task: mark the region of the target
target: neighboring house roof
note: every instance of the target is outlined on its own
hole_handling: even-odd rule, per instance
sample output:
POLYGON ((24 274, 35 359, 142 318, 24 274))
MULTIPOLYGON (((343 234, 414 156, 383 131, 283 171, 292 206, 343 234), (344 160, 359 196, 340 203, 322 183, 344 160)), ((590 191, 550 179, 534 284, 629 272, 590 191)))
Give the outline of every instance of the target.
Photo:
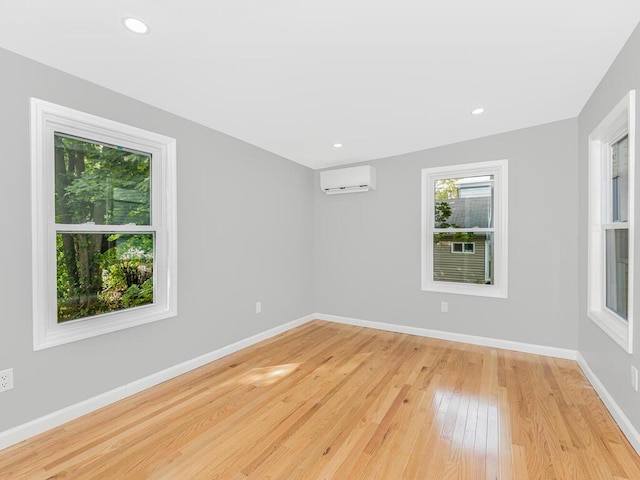
POLYGON ((470 228, 474 227, 487 228, 491 226, 491 216, 492 212, 491 205, 491 197, 487 196, 481 197, 461 198, 442 200, 436 200, 437 204, 447 202, 451 208, 452 212, 451 216, 447 219, 447 223, 457 225, 463 228, 470 228))

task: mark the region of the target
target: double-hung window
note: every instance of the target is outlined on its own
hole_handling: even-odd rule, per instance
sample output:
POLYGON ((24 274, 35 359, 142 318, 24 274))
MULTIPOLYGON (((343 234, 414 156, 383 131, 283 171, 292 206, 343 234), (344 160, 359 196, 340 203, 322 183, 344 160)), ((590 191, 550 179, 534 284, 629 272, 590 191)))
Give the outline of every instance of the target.
POLYGON ((176 235, 175 140, 167 137, 32 98, 31 106, 32 120, 33 285, 34 349, 41 349, 169 317, 176 314, 176 235))
POLYGON ((635 91, 631 91, 598 126, 589 137, 589 201, 588 316, 628 353, 632 353, 633 325, 633 238, 635 131, 635 91))
POLYGON ((507 160, 477 163, 422 169, 422 290, 431 291, 507 298, 507 160))

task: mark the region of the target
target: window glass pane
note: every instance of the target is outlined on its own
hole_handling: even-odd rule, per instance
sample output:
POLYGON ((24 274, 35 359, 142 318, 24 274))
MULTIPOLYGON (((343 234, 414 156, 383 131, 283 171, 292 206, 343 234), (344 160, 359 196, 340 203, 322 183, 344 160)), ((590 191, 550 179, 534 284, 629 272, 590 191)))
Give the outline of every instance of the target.
POLYGON ((433 280, 437 281, 478 284, 493 284, 493 233, 478 233, 468 232, 455 234, 441 233, 434 234, 433 266, 434 264, 433 280), (463 245, 465 254, 461 254, 463 245))
POLYGON ((150 225, 151 175, 151 155, 56 133, 55 138, 55 190, 56 224, 78 224, 91 222, 101 225, 120 225, 127 224, 150 225))
POLYGON ((612 221, 617 222, 626 222, 629 220, 628 215, 628 187, 629 183, 628 172, 628 135, 612 145, 611 178, 612 208, 612 221))
POLYGON ((606 307, 613 311, 626 320, 628 308, 628 254, 629 250, 628 241, 628 229, 606 230, 606 250, 605 254, 606 272, 606 307))
POLYGON ((434 228, 471 228, 475 227, 486 228, 493 228, 493 175, 484 176, 442 179, 435 181, 434 189, 435 195, 435 205, 434 228))
POLYGON ((149 304, 154 302, 153 277, 154 251, 154 233, 134 234, 85 233, 58 233, 56 238, 57 244, 57 317, 58 323, 149 304))

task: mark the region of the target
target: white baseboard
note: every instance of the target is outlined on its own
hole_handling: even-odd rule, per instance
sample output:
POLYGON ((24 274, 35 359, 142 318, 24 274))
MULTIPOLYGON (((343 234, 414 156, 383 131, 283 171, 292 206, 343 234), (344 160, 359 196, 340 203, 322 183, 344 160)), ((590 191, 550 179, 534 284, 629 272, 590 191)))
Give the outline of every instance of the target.
POLYGON ((198 357, 168 368, 104 393, 2 432, 0 432, 0 449, 8 447, 63 424, 142 391, 190 371, 230 354, 286 331, 303 324, 315 318, 312 314, 252 336, 198 357))
POLYGON ((577 358, 577 362, 587 378, 603 402, 630 443, 640 456, 640 432, 638 432, 611 395, 590 367, 582 355, 578 351, 577 358))
POLYGON ((394 332, 453 341, 458 342, 522 352, 573 360, 577 359, 577 353, 575 350, 497 339, 457 333, 407 326, 370 321, 320 313, 315 313, 312 317, 318 319, 394 332))

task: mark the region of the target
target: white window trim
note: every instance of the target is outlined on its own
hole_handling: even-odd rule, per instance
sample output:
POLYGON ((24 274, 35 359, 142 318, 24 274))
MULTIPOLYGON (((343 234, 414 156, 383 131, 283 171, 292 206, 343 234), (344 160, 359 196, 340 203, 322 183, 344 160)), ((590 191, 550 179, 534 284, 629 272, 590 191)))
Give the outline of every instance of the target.
POLYGON ((475 254, 475 242, 451 242, 451 253, 454 254, 475 254), (462 245, 462 250, 458 252, 459 251, 454 251, 454 244, 458 244, 462 245), (465 245, 472 245, 472 250, 470 251, 465 250, 465 245))
POLYGON ((589 136, 588 252, 588 280, 587 311, 589 318, 629 354, 633 353, 634 310, 633 306, 634 278, 634 254, 635 156, 635 90, 631 90, 616 106, 589 136), (626 321, 606 307, 606 295, 604 242, 605 228, 615 228, 614 224, 606 223, 603 213, 608 201, 609 190, 608 186, 602 186, 609 173, 605 171, 609 161, 602 161, 609 156, 610 145, 628 132, 629 178, 629 208, 628 235, 629 249, 628 308, 626 321))
POLYGON ((504 159, 491 161, 436 167, 422 169, 422 216, 421 267, 422 289, 424 291, 503 298, 508 297, 508 161, 504 159), (478 228, 459 229, 463 232, 473 232, 482 233, 494 230, 494 285, 458 283, 438 281, 433 279, 433 236, 434 232, 433 219, 435 207, 434 182, 440 179, 494 175, 494 229, 478 228))
MULTIPOLYGON (((37 99, 31 98, 31 159, 33 278, 33 339, 34 351, 47 348, 171 317, 177 314, 176 144, 175 139, 37 99), (57 323, 56 302, 56 261, 54 183, 54 132, 62 132, 83 138, 152 154, 152 224, 155 228, 154 281, 154 300, 153 304, 62 323, 57 323)), ((118 230, 119 226, 107 226, 108 231, 118 230)))

